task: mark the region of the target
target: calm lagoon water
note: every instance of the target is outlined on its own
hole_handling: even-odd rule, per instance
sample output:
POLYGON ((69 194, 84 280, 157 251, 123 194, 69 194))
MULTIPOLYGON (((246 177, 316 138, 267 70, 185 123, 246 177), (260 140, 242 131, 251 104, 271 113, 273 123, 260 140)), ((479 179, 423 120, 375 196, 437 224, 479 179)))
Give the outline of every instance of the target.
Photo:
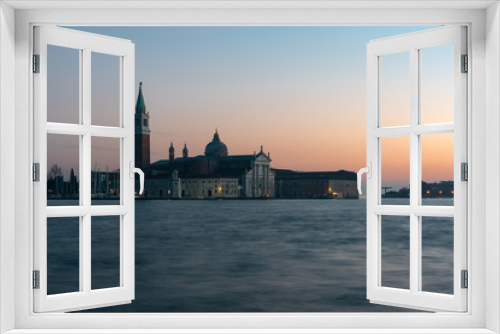
MULTIPOLYGON (((396 312, 409 310, 370 304, 366 297, 366 201, 360 200, 136 200, 136 298, 131 304, 91 310, 99 312, 396 312)), ((452 276, 453 226, 451 218, 436 218, 423 221, 423 286, 427 291, 452 293, 452 276)), ((63 224, 60 218, 53 218, 49 223, 48 235, 49 251, 48 257, 49 293, 78 291, 78 224, 63 224)), ((409 283, 409 221, 407 217, 388 217, 382 219, 383 263, 382 285, 405 288, 409 283)), ((119 269, 119 225, 116 217, 102 217, 93 223, 92 282, 94 288, 117 286, 119 269)), ((436 205, 449 205, 453 200, 434 200, 436 205)), ((57 201, 51 201, 50 205, 62 205, 57 201)))

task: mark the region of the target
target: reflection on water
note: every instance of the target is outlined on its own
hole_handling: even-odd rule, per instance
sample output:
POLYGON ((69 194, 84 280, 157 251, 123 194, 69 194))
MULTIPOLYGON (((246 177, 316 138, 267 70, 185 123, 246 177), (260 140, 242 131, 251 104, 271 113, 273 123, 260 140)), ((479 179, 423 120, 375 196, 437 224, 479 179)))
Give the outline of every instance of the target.
MULTIPOLYGON (((362 200, 226 200, 185 201, 149 200, 136 202, 136 298, 131 304, 98 309, 91 312, 384 312, 409 311, 405 309, 370 304, 365 295, 366 267, 366 202, 362 200)), ((428 252, 439 252, 441 247, 447 247, 435 242, 428 245, 428 252)), ((61 268, 61 274, 78 269, 77 262, 73 268, 61 268)), ((444 277, 426 277, 438 282, 444 277)), ((396 234, 405 229, 393 229, 396 234)))

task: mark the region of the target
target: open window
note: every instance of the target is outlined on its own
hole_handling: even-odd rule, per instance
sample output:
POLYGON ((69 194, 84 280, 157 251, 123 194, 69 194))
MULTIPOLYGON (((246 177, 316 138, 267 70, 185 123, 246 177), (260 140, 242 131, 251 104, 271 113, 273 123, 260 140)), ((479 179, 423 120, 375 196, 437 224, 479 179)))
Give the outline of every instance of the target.
MULTIPOLYGON (((35 66, 34 84, 35 106, 35 162, 39 163, 36 171, 39 182, 35 183, 35 312, 68 311, 115 305, 130 302, 134 297, 134 197, 133 76, 134 46, 128 41, 58 28, 36 27, 35 32, 35 66), (118 80, 104 85, 116 85, 115 114, 104 117, 98 105, 106 105, 113 95, 99 96, 95 88, 104 83, 95 81, 94 71, 108 71, 110 66, 93 67, 104 56, 115 58, 118 80), (57 282, 57 271, 70 270, 74 273, 72 282, 57 282), (108 256, 102 263, 110 263, 109 268, 98 268, 93 261, 95 256, 108 256), (94 242, 105 245, 106 252, 92 252, 94 242), (99 161, 117 160, 116 166, 98 166, 99 161), (70 71, 76 71, 76 82, 64 81, 70 71), (57 201, 62 186, 66 188, 63 193, 75 196, 57 201), (53 106, 53 95, 65 97, 57 101, 63 105, 53 106), (49 67, 52 55, 56 55, 57 67, 49 67), (64 73, 52 77, 52 69, 56 68, 64 73), (65 247, 57 247, 58 235, 64 235, 59 240, 65 247), (65 174, 60 168, 63 164, 69 172, 65 174), (104 153, 107 159, 95 159, 104 153), (79 263, 78 269, 68 263, 79 263), (65 254, 57 254, 63 248, 65 254)), ((373 41, 368 45, 368 162, 370 169, 367 206, 368 255, 367 296, 374 303, 425 310, 466 311, 466 294, 462 280, 466 266, 466 183, 461 181, 462 164, 466 162, 466 77, 462 63, 465 53, 465 28, 448 27, 373 41), (429 202, 432 191, 427 176, 428 151, 434 152, 441 147, 441 156, 451 166, 450 187, 446 188, 453 196, 451 201, 429 202), (392 157, 402 158, 405 144, 407 156, 406 170, 408 177, 408 196, 401 196, 405 202, 392 203, 383 193, 385 168, 392 157), (435 83, 427 74, 437 66, 428 66, 436 56, 452 62, 451 89, 436 102, 436 93, 429 97, 429 82, 435 83), (428 282, 426 274, 439 267, 439 257, 451 255, 452 264, 449 289, 440 290, 428 282), (386 65, 394 62, 392 55, 407 56, 406 68, 386 72, 386 65), (407 77, 407 85, 391 84, 392 75, 405 72, 407 77), (453 234, 451 240, 442 240, 438 232, 444 230, 443 235, 453 234), (447 250, 441 254, 436 252, 439 243, 447 250), (387 237, 386 230, 398 231, 387 237), (445 53, 432 52, 444 47, 445 53)))
POLYGON ((34 28, 34 134, 34 185, 34 308, 35 312, 71 311, 127 303, 134 299, 134 81, 134 45, 130 41, 60 28, 40 26, 34 28), (109 70, 111 65, 105 64, 95 69, 92 62, 109 56, 115 67, 116 80, 112 84, 116 94, 112 96, 97 96, 94 87, 103 84, 92 80, 93 71, 109 70), (109 201, 102 205, 94 200, 105 192, 95 189, 93 179, 106 178, 107 189, 105 193, 109 201), (114 156, 117 165, 93 170, 93 163, 97 164, 97 157, 104 154, 114 156), (116 111, 105 118, 92 102, 94 98, 116 111), (47 197, 57 198, 63 186, 74 197, 70 200, 50 201, 55 204, 48 205, 47 197), (92 246, 96 241, 108 244, 108 252, 92 253, 92 246), (107 257, 108 268, 93 268, 95 256, 107 257), (74 274, 72 281, 58 281, 57 272, 68 270, 74 274), (114 99, 109 105, 106 99, 114 99), (79 267, 70 267, 77 262, 79 267))
POLYGON ((371 41, 367 47, 367 159, 368 163, 367 198, 367 298, 374 303, 424 310, 466 312, 467 255, 466 202, 467 179, 466 114, 467 96, 466 27, 444 27, 431 30, 371 41), (409 187, 409 195, 406 201, 392 202, 383 192, 384 180, 392 164, 396 164, 402 174, 406 173, 409 187), (439 163, 446 165, 450 172, 448 189, 453 195, 453 201, 431 202, 427 200, 430 196, 439 197, 442 193, 433 194, 428 170, 439 163), (446 291, 435 291, 425 276, 440 269, 439 257, 447 254, 452 258, 453 267, 449 272, 450 288, 446 291), (441 69, 430 64, 439 57, 447 57, 447 63, 454 66, 448 76, 449 89, 446 93, 444 85, 435 85, 440 77, 432 76, 441 69), (447 250, 431 253, 426 249, 431 242, 441 244, 447 250), (444 228, 451 234, 450 240, 437 239, 444 228), (390 230, 401 230, 405 236, 391 239, 390 230), (402 65, 396 71, 389 68, 398 60, 402 65), (406 76, 406 82, 395 80, 398 75, 406 76), (401 276, 406 277, 407 285, 402 283, 401 276))

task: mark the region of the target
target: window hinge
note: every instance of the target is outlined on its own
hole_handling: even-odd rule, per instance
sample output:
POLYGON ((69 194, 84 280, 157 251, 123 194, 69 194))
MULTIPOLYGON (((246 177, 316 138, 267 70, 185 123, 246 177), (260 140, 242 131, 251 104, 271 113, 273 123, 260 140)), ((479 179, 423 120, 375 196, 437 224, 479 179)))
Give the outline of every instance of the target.
POLYGON ((40 181, 40 163, 34 163, 33 166, 33 181, 38 182, 40 181))
POLYGON ((33 73, 40 73, 40 55, 36 54, 34 54, 33 57, 33 73))
POLYGON ((468 287, 468 271, 466 270, 461 270, 461 288, 463 289, 467 289, 468 287))
POLYGON ((33 273, 33 289, 40 289, 40 271, 38 270, 34 270, 33 273))
POLYGON ((468 73, 468 55, 462 54, 461 57, 461 73, 468 73))
POLYGON ((466 163, 461 163, 461 181, 468 181, 468 164, 466 163))

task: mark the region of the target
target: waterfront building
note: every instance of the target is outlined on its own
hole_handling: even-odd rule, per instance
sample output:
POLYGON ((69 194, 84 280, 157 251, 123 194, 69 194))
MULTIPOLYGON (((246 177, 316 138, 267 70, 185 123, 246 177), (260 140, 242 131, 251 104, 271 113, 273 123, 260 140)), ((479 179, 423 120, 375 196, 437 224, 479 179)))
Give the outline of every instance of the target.
POLYGON ((92 170, 91 173, 91 192, 92 198, 119 198, 120 192, 120 170, 112 171, 106 171, 92 170))
POLYGON ((73 168, 71 168, 69 179, 66 181, 63 176, 64 172, 58 165, 52 165, 47 177, 47 194, 48 198, 73 198, 78 197, 79 191, 79 186, 78 181, 73 168))
POLYGON ((206 145, 204 155, 193 157, 188 157, 188 149, 185 143, 181 158, 175 158, 175 149, 172 142, 169 148, 169 158, 153 163, 147 171, 147 176, 145 184, 146 196, 164 198, 269 198, 274 197, 274 174, 270 167, 271 161, 269 154, 264 153, 262 145, 260 152, 248 155, 229 155, 227 147, 221 140, 218 131, 216 131, 211 142, 206 145))
POLYGON ((214 199, 221 198, 239 198, 240 191, 238 178, 212 177, 190 178, 179 178, 175 170, 170 178, 162 177, 153 177, 145 181, 145 188, 148 189, 148 196, 156 198, 189 199, 201 199, 210 198, 214 199))
POLYGON ((441 181, 432 183, 422 182, 422 198, 450 198, 454 197, 454 181, 441 181))
MULTIPOLYGON (((433 183, 422 181, 421 184, 421 188, 422 198, 454 198, 454 181, 445 181, 433 182, 433 183)), ((382 195, 383 198, 410 198, 410 187, 403 187, 402 189, 384 192, 382 195)), ((383 187, 387 189, 391 189, 393 187, 383 187)))
POLYGON ((353 172, 342 170, 334 172, 301 172, 283 169, 273 169, 275 176, 275 192, 276 198, 324 198, 347 199, 358 198, 357 183, 357 175, 353 172))
POLYGON ((239 198, 239 186, 237 178, 217 177, 216 178, 184 179, 182 182, 182 198, 239 198))
MULTIPOLYGON (((109 171, 91 170, 91 194, 92 198, 111 199, 115 199, 119 198, 120 192, 120 170, 109 171)), ((52 168, 56 171, 56 175, 48 175, 47 182, 47 198, 49 199, 70 198, 75 199, 79 197, 79 181, 74 172, 73 168, 71 169, 68 180, 63 177, 64 171, 58 168, 56 164, 52 168)))

